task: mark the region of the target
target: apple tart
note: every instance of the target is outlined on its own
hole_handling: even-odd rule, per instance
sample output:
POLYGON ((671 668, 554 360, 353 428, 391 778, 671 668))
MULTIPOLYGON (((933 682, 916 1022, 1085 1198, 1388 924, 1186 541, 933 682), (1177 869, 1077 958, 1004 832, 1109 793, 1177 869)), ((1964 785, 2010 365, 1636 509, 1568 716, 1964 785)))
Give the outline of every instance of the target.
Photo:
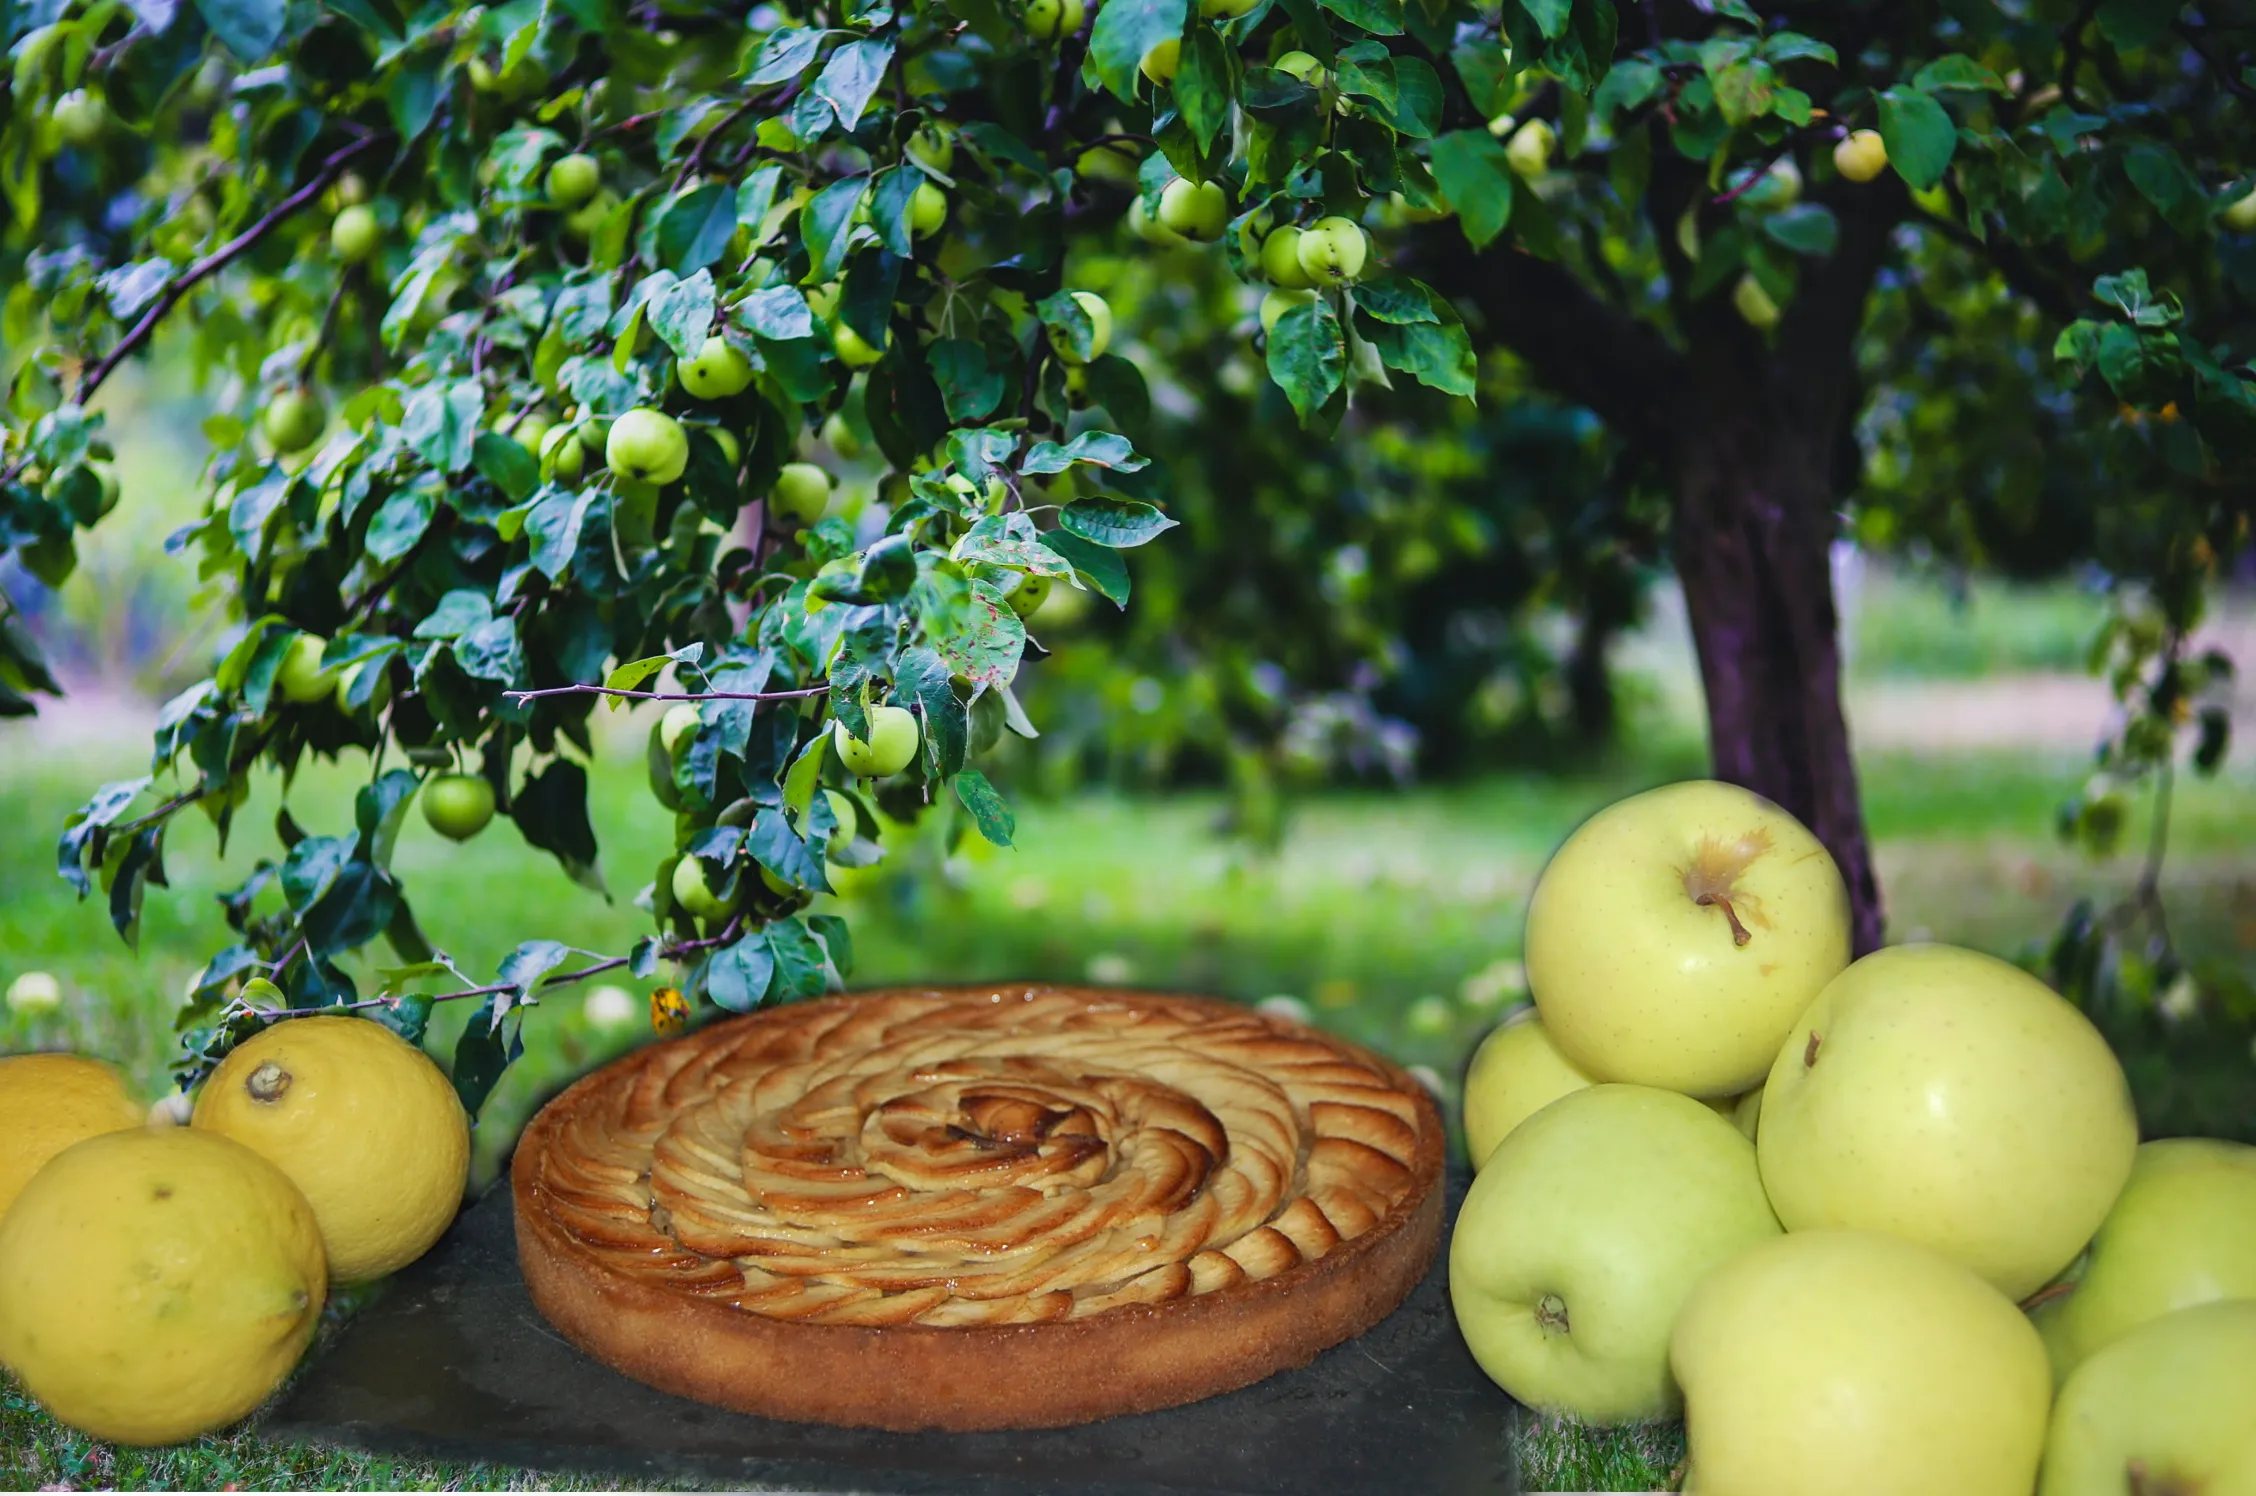
POLYGON ((511 1166, 520 1264, 539 1310, 577 1346, 628 1376, 679 1395, 771 1418, 901 1430, 1051 1427, 1196 1401, 1300 1364, 1385 1317, 1428 1269, 1441 1231, 1443 1128, 1432 1098, 1391 1062, 1299 1024, 1215 1000, 1072 987, 1013 985, 882 991, 785 1006, 726 1020, 634 1053, 584 1078, 548 1105, 526 1130, 511 1166))

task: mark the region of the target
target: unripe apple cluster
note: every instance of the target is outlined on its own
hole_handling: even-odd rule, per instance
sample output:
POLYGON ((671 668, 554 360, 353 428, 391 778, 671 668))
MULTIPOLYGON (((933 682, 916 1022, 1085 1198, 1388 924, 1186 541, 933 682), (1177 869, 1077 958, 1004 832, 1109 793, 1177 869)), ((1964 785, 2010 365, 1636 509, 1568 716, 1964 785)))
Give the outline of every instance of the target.
POLYGON ((2018 967, 1972 951, 1925 944, 1883 948, 1852 962, 1847 891, 1825 846, 1781 808, 1733 786, 1691 782, 1637 795, 1594 814, 1553 854, 1529 902, 1524 957, 1533 1006, 1483 1042, 1465 1078, 1464 1129, 1477 1174, 1450 1243, 1451 1302, 1478 1363, 1522 1403, 1599 1424, 1684 1414, 1691 1453, 1686 1490, 2028 1492, 2049 1496, 2119 1488, 2126 1461, 2188 1472, 2192 1490, 2255 1450, 2244 1394, 2256 1381, 2256 1302, 2256 1249, 2256 1148, 2202 1139, 2141 1145, 2123 1068, 2085 1014, 2018 967))

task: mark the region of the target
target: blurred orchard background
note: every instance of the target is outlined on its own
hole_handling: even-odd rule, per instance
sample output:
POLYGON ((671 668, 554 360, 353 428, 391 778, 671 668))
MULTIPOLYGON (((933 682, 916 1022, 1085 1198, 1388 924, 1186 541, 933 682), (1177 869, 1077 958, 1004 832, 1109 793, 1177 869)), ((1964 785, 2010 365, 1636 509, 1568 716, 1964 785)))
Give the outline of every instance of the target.
MULTIPOLYGON (((1381 394, 1327 442, 1301 437, 1249 353, 1202 369, 1204 388, 1153 378, 1152 449, 1170 465, 1180 529, 1132 557, 1137 601, 1124 614, 1061 588, 1033 631, 1046 650, 1019 687, 1043 736, 1009 745, 994 771, 1021 816, 1015 850, 915 835, 840 896, 857 942, 856 982, 1031 977, 1183 988, 1275 1003, 1423 1067, 1452 1098, 1471 1045, 1525 995, 1518 958, 1525 901, 1545 856, 1581 817, 1633 789, 1707 772, 1700 681, 1661 535, 1667 512, 1588 413, 1535 393, 1507 357, 1484 363, 1477 405, 1381 394)), ((1836 551, 1850 720, 1893 940, 1932 938, 1982 947, 2047 973, 2064 929, 2105 963, 2076 988, 2128 1060, 2150 1132, 2256 1136, 2256 782, 2247 688, 2231 699, 2236 747, 2212 776, 2177 775, 2162 822, 2156 779, 2119 789, 2095 773, 2095 748, 2121 725, 2105 670, 2118 619, 2138 613, 2072 532, 2091 522, 2049 477, 2016 487, 1925 406, 1875 398, 1860 425, 1866 470, 1836 551), (1988 488, 1948 492, 1976 462, 1992 466, 1988 488)), ((174 1015, 203 958, 227 940, 217 895, 248 875, 286 790, 267 774, 223 856, 208 824, 182 825, 169 886, 148 890, 138 953, 55 875, 54 836, 97 783, 143 772, 153 714, 233 641, 222 602, 162 540, 194 515, 206 397, 163 344, 153 365, 103 391, 126 499, 115 520, 82 539, 78 572, 57 592, 19 572, 0 578, 54 661, 69 695, 0 732, 0 987, 42 970, 64 987, 59 1010, 0 1015, 0 1049, 68 1046, 119 1058, 156 1094, 168 1085, 174 1015)), ((648 926, 632 899, 673 835, 642 783, 647 710, 600 713, 591 803, 611 899, 581 889, 503 819, 467 846, 445 843, 414 817, 398 849, 436 943, 476 971, 528 937, 621 951, 648 926)), ((525 1116, 566 1079, 651 1036, 645 987, 552 994, 524 1027, 527 1050, 480 1121, 480 1177, 490 1177, 525 1116)), ((1190 321, 1252 321, 1251 299, 1185 255, 1143 253, 1091 273, 1148 345, 1190 321)), ((2256 578, 2219 577, 2190 648, 2256 660, 2256 578)), ((286 792, 305 825, 341 822, 366 764, 313 765, 286 792)), ((818 453, 848 474, 847 504, 868 501, 878 469, 818 453)), ((463 1015, 440 1010, 431 1047, 443 1056, 463 1015)))

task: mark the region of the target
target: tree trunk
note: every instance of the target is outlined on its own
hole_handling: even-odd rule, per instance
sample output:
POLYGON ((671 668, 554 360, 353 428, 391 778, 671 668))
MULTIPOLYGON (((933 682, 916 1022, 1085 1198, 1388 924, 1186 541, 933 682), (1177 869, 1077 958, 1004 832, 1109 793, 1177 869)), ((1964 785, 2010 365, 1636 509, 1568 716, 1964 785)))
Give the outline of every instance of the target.
POLYGON ((1883 912, 1861 810, 1855 767, 1841 703, 1839 637, 1830 563, 1834 527, 1829 442, 1818 449, 1773 420, 1748 421, 1743 407, 1678 448, 1675 472, 1674 560, 1685 598, 1706 697, 1713 773, 1775 801, 1811 828, 1835 857, 1851 897, 1853 949, 1860 956, 1881 944, 1883 912))
POLYGON ((1559 393, 1592 409, 1665 475, 1674 498, 1672 545, 1705 687, 1713 774, 1773 799, 1808 825, 1833 854, 1850 892, 1854 950, 1861 955, 1879 946, 1884 922, 1840 697, 1840 659, 1830 560, 1838 497, 1854 485, 1857 459, 1850 432, 1859 396, 1854 349, 1865 301, 1909 200, 1895 180, 1819 192, 1842 224, 1837 250, 1804 265, 1796 296, 1772 334, 1753 332, 1720 290, 1698 299, 1682 291, 1693 276, 1672 231, 1680 213, 1713 191, 1701 167, 1656 152, 1647 209, 1672 287, 1675 332, 1667 336, 1628 307, 1599 299, 1565 266, 1505 247, 1473 253, 1453 224, 1436 224, 1404 258, 1465 310, 1476 334, 1514 348, 1559 393))

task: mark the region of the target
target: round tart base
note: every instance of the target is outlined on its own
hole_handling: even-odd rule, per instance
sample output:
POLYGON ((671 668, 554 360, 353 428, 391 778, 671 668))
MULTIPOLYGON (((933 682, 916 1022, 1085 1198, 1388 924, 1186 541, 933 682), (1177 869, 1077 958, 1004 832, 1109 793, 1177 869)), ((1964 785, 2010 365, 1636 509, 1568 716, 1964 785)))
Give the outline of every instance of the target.
POLYGON ((511 1165, 519 1261, 536 1306, 576 1347, 635 1380, 693 1400, 774 1419, 902 1431, 967 1431, 1056 1427, 1195 1402, 1307 1363, 1324 1350, 1369 1328, 1394 1309, 1429 1269, 1442 1231, 1443 1126, 1431 1097, 1396 1065, 1284 1020, 1259 1020, 1294 1042, 1314 1040, 1394 1086, 1418 1119, 1407 1184, 1386 1214, 1321 1254, 1268 1276, 1154 1303, 1129 1303, 1076 1317, 1028 1323, 958 1325, 817 1323, 754 1312, 716 1296, 710 1282, 669 1284, 663 1245, 649 1253, 648 1270, 624 1270, 616 1241, 603 1250, 559 1220, 548 1186, 558 1148, 631 1070, 638 1071, 671 1047, 723 1044, 752 1024, 818 1021, 824 1008, 872 1001, 1073 998, 1108 1006, 1165 1005, 1170 1015, 1210 1011, 1242 1024, 1250 1010, 1201 999, 1016 984, 831 998, 730 1019, 637 1052, 583 1079, 550 1103, 527 1128, 511 1165))

